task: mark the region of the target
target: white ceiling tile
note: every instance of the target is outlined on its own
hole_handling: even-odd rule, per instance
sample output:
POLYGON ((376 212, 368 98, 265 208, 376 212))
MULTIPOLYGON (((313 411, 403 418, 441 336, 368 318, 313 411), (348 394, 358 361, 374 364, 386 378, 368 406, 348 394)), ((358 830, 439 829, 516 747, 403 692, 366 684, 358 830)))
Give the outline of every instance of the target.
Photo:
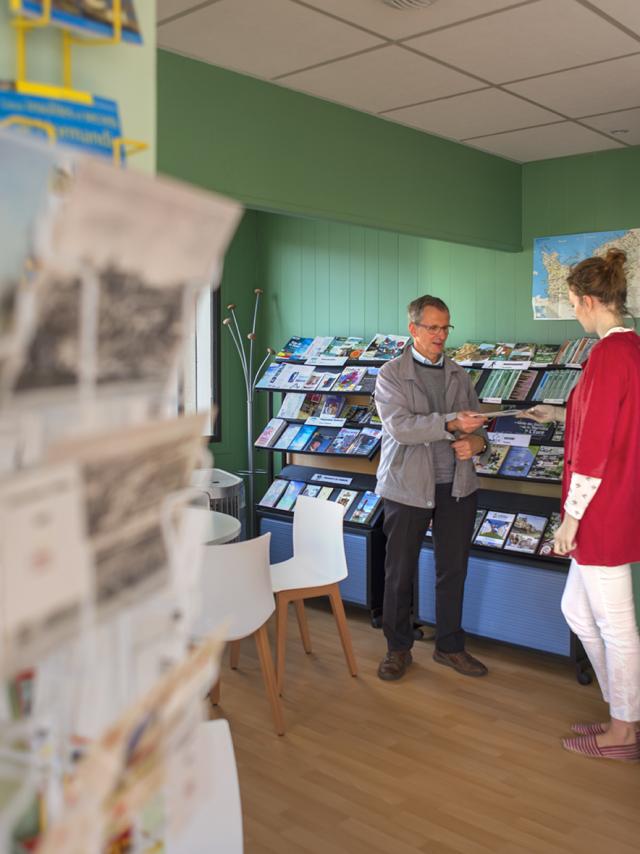
POLYGON ((602 11, 622 24, 640 35, 640 3, 636 0, 590 0, 593 6, 597 7, 602 11))
POLYGON ((269 79, 278 75, 381 44, 381 39, 289 0, 219 0, 217 2, 160 27, 158 33, 159 46, 195 57, 211 63, 269 79))
POLYGON ((551 122, 558 121, 557 114, 536 106, 497 89, 486 89, 385 113, 385 117, 419 128, 428 132, 456 139, 494 133, 551 122))
POLYGON ((194 7, 202 4, 203 0, 157 0, 157 20, 160 22, 165 19, 176 14, 182 13, 194 7))
POLYGON ((571 122, 562 122, 557 124, 533 128, 473 139, 464 141, 468 144, 486 151, 521 162, 525 162, 622 147, 615 139, 607 138, 571 122))
POLYGON ((640 54, 633 56, 537 78, 508 85, 508 89, 531 99, 545 106, 572 117, 579 117, 640 106, 640 88, 638 84, 640 77, 640 54))
POLYGON ((387 46, 370 52, 285 77, 280 82, 285 85, 308 93, 367 111, 378 112, 398 106, 466 91, 476 88, 480 85, 472 78, 396 46, 387 46))
POLYGON ((623 55, 638 50, 639 42, 593 12, 572 0, 539 0, 539 2, 507 10, 491 16, 409 40, 407 45, 493 82, 505 82, 623 55))
POLYGON ((618 130, 626 130, 627 133, 616 134, 615 138, 624 143, 634 145, 640 145, 640 108, 634 109, 581 119, 581 122, 585 124, 603 131, 607 133, 618 130))
POLYGON ((384 4, 382 0, 304 0, 308 4, 392 39, 400 39, 480 15, 490 13, 513 4, 518 0, 440 0, 430 7, 419 9, 394 9, 384 4))

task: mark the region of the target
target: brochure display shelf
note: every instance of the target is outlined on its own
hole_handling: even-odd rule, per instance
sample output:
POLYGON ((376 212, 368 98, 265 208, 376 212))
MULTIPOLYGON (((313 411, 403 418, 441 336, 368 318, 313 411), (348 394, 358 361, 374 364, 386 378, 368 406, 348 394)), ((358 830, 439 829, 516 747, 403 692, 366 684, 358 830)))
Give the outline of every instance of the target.
MULTIPOLYGON (((570 630, 562 614, 560 605, 570 561, 564 558, 514 551, 509 548, 509 532, 514 530, 512 522, 505 525, 503 544, 498 548, 473 543, 469 560, 464 602, 462 626, 469 634, 564 657, 575 666, 577 679, 582 685, 591 683, 588 661, 579 642, 570 630)), ((561 509, 559 499, 536 495, 493 491, 481 488, 478 493, 478 510, 514 516, 521 514, 547 518, 561 509)), ((435 625, 435 565, 432 539, 427 535, 420 552, 416 594, 418 622, 435 625)), ((482 523, 475 525, 474 538, 482 527, 482 523)))
MULTIPOLYGON (((578 381, 581 369, 579 365, 535 365, 527 363, 516 371, 507 367, 508 363, 494 363, 489 366, 479 363, 463 366, 471 375, 483 411, 494 411, 499 407, 511 409, 526 409, 542 403, 564 406, 571 390, 578 381), (512 391, 504 396, 492 396, 495 385, 493 378, 497 370, 507 381, 507 393, 512 386, 512 391), (510 376, 526 375, 523 385, 508 383, 510 376)), ((530 441, 524 443, 527 431, 514 427, 514 419, 510 418, 510 427, 505 426, 498 417, 488 428, 493 433, 491 439, 496 451, 491 464, 477 472, 482 478, 532 484, 560 485, 562 473, 562 452, 564 432, 553 425, 546 428, 536 425, 536 433, 531 432, 530 441), (504 446, 520 447, 520 451, 508 449, 504 446), (498 453, 502 444, 504 452, 502 456, 498 453), (531 453, 527 454, 526 447, 531 447, 531 453), (520 434, 517 438, 513 433, 520 434)))
MULTIPOLYGON (((317 366, 317 370, 338 377, 347 368, 368 368, 369 375, 361 386, 343 390, 331 388, 325 390, 314 388, 295 388, 276 385, 265 387, 258 384, 256 390, 267 394, 267 418, 270 423, 275 416, 275 394, 279 398, 278 403, 281 405, 286 395, 291 392, 310 395, 317 395, 324 399, 332 396, 345 397, 345 408, 350 404, 365 406, 371 402, 375 385, 375 372, 385 363, 380 361, 365 361, 357 359, 346 359, 341 366, 317 366)), ((303 448, 279 449, 275 441, 273 447, 255 446, 268 453, 266 468, 268 483, 272 483, 274 476, 276 455, 280 454, 281 465, 285 466, 292 454, 306 458, 313 458, 313 464, 323 468, 322 460, 326 461, 340 459, 344 467, 348 468, 353 462, 373 462, 379 453, 380 444, 377 440, 372 448, 365 453, 332 453, 325 450, 318 452, 303 448)), ((355 421, 340 419, 326 419, 317 419, 319 428, 337 433, 342 428, 361 430, 365 428, 380 430, 381 424, 370 421, 355 421)), ((309 423, 309 419, 277 415, 289 425, 304 425, 309 423)), ((303 361, 292 359, 278 359, 273 365, 305 365, 303 361)), ((373 475, 377 467, 374 463, 369 469, 373 475)))
MULTIPOLYGON (((345 512, 344 531, 345 550, 349 573, 347 578, 340 584, 341 594, 344 601, 369 609, 373 613, 381 608, 382 601, 384 570, 384 537, 381 527, 382 501, 378 500, 367 514, 359 514, 367 521, 361 522, 352 521, 366 492, 373 493, 376 483, 374 474, 355 473, 345 470, 324 470, 309 466, 287 465, 278 474, 277 479, 288 482, 323 487, 332 492, 326 500, 339 499, 342 492, 358 492, 345 512)), ((256 507, 258 534, 271 532, 271 562, 286 561, 293 556, 292 530, 293 526, 293 511, 258 505, 256 507)))

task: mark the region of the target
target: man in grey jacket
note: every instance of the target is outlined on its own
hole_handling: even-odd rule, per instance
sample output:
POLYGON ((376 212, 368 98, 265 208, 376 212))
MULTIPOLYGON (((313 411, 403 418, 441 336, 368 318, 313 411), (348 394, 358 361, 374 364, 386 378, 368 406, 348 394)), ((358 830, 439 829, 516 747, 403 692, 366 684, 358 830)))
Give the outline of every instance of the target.
POLYGON ((377 672, 383 680, 401 679, 412 660, 413 630, 411 620, 411 603, 420 550, 429 525, 432 520, 436 583, 436 639, 433 660, 468 676, 484 676, 488 669, 465 651, 465 636, 461 626, 463 598, 470 544, 476 515, 478 482, 472 456, 488 453, 488 441, 482 426, 484 420, 470 414, 479 409, 479 402, 467 373, 443 354, 450 328, 450 313, 444 301, 426 294, 408 305, 409 327, 414 344, 381 368, 376 384, 375 401, 383 426, 381 452, 376 491, 384 498, 384 531, 387 538, 383 624, 388 650, 377 672))

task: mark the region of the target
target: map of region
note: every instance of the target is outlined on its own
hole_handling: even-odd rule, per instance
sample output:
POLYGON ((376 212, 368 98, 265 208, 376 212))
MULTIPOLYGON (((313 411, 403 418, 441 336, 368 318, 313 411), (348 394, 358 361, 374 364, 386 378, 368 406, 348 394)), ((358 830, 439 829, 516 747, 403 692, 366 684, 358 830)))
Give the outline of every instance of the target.
POLYGON ((534 240, 532 299, 534 319, 557 320, 576 319, 569 300, 566 279, 572 265, 588 257, 604 255, 609 248, 616 247, 628 253, 626 266, 628 289, 627 305, 634 316, 640 315, 640 229, 631 229, 538 238, 534 240))

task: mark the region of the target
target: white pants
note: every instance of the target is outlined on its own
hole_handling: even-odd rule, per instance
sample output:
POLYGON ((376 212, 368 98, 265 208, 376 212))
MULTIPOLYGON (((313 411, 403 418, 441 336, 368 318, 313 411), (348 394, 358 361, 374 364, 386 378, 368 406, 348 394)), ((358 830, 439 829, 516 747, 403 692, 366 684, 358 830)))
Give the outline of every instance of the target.
POLYGON ((630 564, 614 567, 598 566, 582 566, 572 560, 561 604, 562 611, 571 629, 580 639, 596 674, 605 702, 609 702, 611 718, 629 722, 640 721, 640 636, 637 625, 630 564))

